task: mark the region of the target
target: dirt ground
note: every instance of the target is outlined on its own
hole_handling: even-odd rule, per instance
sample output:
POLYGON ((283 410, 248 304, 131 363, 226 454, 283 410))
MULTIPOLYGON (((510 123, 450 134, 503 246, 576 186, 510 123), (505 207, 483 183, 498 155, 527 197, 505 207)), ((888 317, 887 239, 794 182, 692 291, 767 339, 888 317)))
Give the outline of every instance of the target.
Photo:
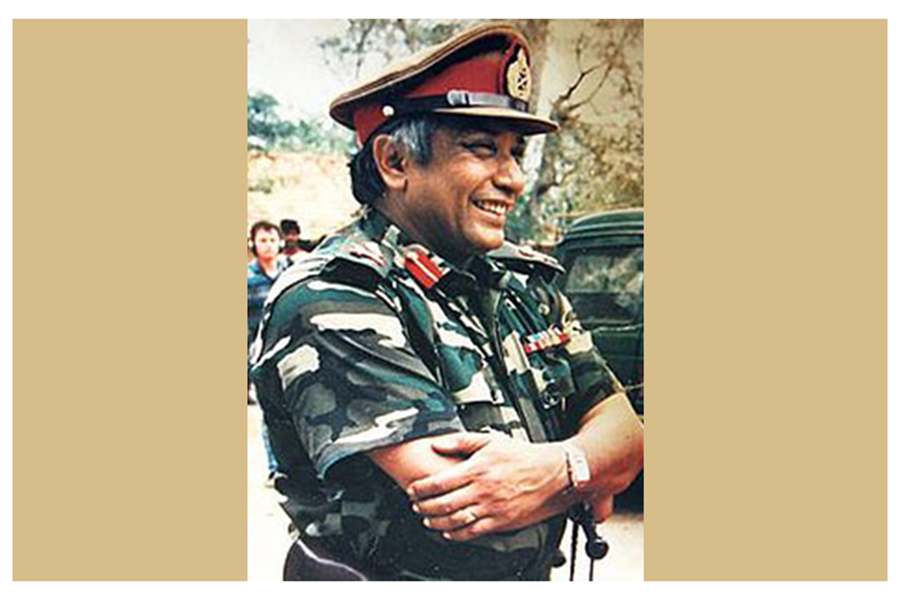
MULTIPOLYGON (((279 493, 265 486, 266 472, 265 454, 260 435, 261 414, 258 406, 248 406, 248 581, 281 581, 281 568, 291 541, 287 533, 288 519, 278 504, 279 493)), ((610 545, 609 555, 594 565, 594 581, 643 580, 643 511, 639 502, 617 502, 617 510, 613 517, 601 526, 601 533, 610 545)), ((576 559, 575 581, 584 581, 588 579, 589 561, 583 552, 584 535, 579 535, 579 553, 576 559)), ((565 566, 554 570, 552 576, 552 581, 569 581, 569 565, 565 566)), ((570 546, 568 530, 561 547, 568 557, 570 546)))

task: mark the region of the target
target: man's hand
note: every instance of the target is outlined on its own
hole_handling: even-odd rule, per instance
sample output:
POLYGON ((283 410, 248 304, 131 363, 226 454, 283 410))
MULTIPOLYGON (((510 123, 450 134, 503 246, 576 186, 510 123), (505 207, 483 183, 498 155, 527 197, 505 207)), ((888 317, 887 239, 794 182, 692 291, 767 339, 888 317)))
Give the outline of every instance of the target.
POLYGON ((588 502, 592 508, 595 522, 598 524, 602 523, 612 515, 614 510, 614 496, 611 494, 604 494, 600 493, 589 499, 588 502))
POLYGON ((563 511, 567 506, 560 503, 560 493, 568 487, 568 476, 564 452, 560 443, 535 444, 510 438, 501 434, 462 433, 443 436, 432 443, 432 450, 444 455, 465 456, 469 458, 452 467, 414 482, 407 488, 407 492, 414 501, 413 510, 422 515, 426 526, 443 532, 445 538, 460 541, 469 540, 484 534, 521 528, 547 519, 563 511))
MULTIPOLYGON (((560 442, 532 443, 516 440, 501 434, 458 433, 421 438, 368 452, 371 459, 403 488, 414 502, 413 506, 423 517, 426 526, 444 533, 448 539, 466 541, 485 534, 516 529, 540 522, 562 513, 579 499, 575 494, 563 493, 569 484, 564 451, 560 442)), ((591 480, 582 496, 592 505, 598 523, 612 514, 612 496, 624 490, 643 467, 643 427, 624 394, 615 394, 594 407, 582 418, 578 433, 567 441, 584 450, 590 464, 591 480)))
MULTIPOLYGON (((542 521, 563 512, 578 499, 572 494, 563 494, 569 483, 564 452, 560 443, 528 443, 497 435, 465 433, 443 436, 431 442, 431 449, 444 456, 465 459, 451 467, 426 477, 413 479, 407 490, 426 526, 443 532, 447 539, 464 541, 489 533, 516 529, 542 521)), ((591 475, 586 501, 592 505, 597 523, 607 519, 613 511, 613 495, 624 490, 638 474, 643 465, 643 428, 624 394, 615 394, 590 410, 582 419, 578 433, 569 441, 577 444, 589 458, 591 475)))

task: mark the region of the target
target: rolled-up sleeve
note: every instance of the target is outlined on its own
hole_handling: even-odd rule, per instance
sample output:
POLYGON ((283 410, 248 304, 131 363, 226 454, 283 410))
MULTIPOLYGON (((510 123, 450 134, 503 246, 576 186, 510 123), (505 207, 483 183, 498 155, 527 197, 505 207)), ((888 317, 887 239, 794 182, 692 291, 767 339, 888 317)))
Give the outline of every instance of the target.
POLYGON ((560 311, 562 328, 569 338, 565 348, 568 355, 575 388, 575 398, 571 405, 570 422, 577 423, 580 418, 593 407, 617 392, 624 392, 624 388, 610 369, 593 342, 591 333, 583 328, 567 297, 557 290, 557 300, 560 311))
POLYGON ((301 442, 320 475, 324 476, 329 467, 346 457, 422 437, 464 430, 453 401, 443 389, 410 344, 400 316, 387 300, 366 290, 316 280, 291 289, 274 305, 257 368, 270 381, 277 379, 284 408, 291 417, 301 442))

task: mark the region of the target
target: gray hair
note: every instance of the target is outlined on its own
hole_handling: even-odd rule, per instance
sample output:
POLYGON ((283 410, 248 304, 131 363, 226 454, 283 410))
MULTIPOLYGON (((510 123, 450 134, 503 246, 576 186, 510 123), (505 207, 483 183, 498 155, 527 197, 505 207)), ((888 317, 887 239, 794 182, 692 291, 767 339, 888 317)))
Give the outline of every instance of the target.
POLYGON ((379 130, 370 135, 363 148, 354 155, 349 163, 353 196, 363 205, 371 205, 385 194, 386 188, 375 161, 373 149, 373 141, 376 136, 382 134, 389 135, 392 143, 404 147, 412 159, 420 166, 426 166, 432 159, 432 140, 435 132, 442 123, 440 118, 429 115, 411 115, 387 123, 379 130))

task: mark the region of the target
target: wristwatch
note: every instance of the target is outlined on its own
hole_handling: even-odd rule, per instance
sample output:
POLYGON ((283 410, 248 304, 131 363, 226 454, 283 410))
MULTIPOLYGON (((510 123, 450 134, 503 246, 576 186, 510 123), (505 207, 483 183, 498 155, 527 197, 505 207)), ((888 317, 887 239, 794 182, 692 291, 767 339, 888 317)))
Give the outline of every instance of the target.
POLYGON ((577 493, 583 492, 590 482, 591 476, 589 464, 586 456, 582 450, 572 443, 562 443, 566 458, 566 463, 569 480, 569 489, 577 493))

